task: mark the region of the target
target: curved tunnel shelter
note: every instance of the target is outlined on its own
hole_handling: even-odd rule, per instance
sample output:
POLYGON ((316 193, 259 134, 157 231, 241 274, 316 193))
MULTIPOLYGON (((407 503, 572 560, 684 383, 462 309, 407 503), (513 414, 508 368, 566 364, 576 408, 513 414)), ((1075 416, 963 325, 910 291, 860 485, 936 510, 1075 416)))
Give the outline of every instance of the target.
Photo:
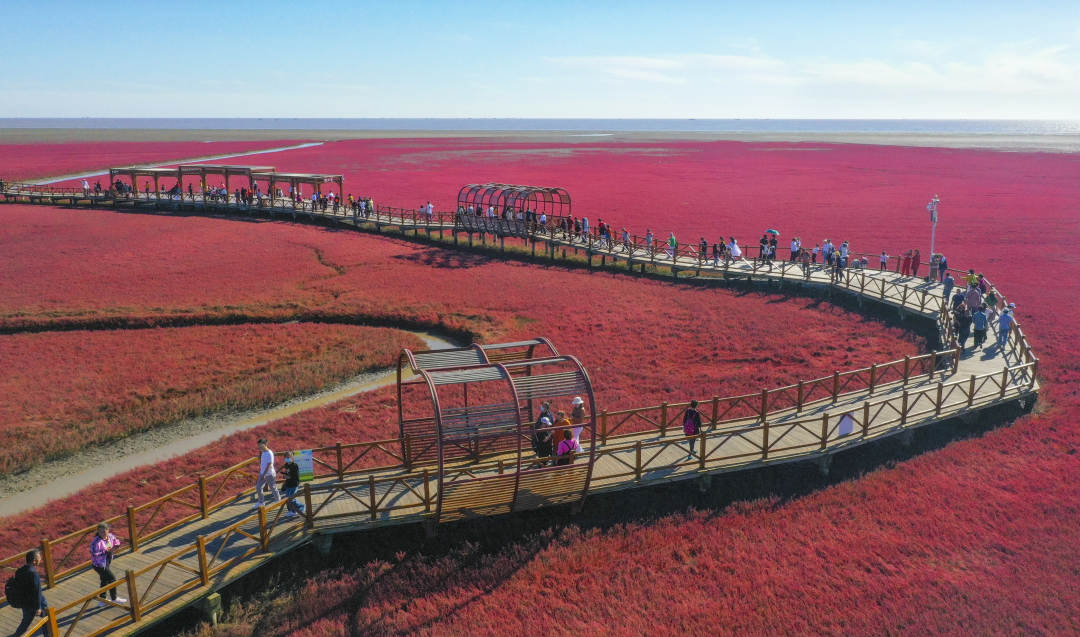
POLYGON ((535 224, 542 213, 550 219, 571 216, 571 197, 564 188, 488 183, 464 185, 459 191, 457 199, 458 224, 470 232, 482 232, 507 236, 526 236, 530 225, 535 224))
POLYGON ((498 514, 556 504, 579 502, 586 496, 593 466, 595 433, 595 398, 589 375, 576 357, 559 355, 549 341, 544 339, 430 352, 403 351, 399 360, 399 419, 409 464, 435 462, 438 468, 438 487, 435 520, 444 522, 474 516, 498 514), (539 458, 531 447, 542 402, 551 402, 553 409, 570 412, 571 400, 581 396, 587 415, 572 427, 578 430, 582 448, 568 464, 558 465, 550 458, 539 458), (414 376, 404 377, 406 360, 414 376))

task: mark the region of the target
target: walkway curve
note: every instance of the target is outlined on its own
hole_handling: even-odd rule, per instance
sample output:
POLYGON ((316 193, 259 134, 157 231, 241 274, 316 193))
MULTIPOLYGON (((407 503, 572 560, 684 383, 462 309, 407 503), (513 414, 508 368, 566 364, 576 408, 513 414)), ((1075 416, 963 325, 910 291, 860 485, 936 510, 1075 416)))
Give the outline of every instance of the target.
MULTIPOLYGON (((251 509, 254 458, 108 519, 133 547, 117 557, 116 568, 126 574, 118 582, 100 589, 82 558, 92 527, 42 543, 51 607, 43 623, 50 635, 139 631, 281 554, 318 539, 323 546, 337 532, 430 521, 441 496, 430 467, 406 466, 402 460, 408 441, 384 440, 330 445, 314 449, 316 479, 304 484, 305 515, 289 519, 281 502, 251 509), (129 602, 92 611, 98 595, 112 588, 128 591, 129 602)), ((949 419, 970 417, 981 410, 1032 399, 1038 392, 1038 360, 1018 323, 1001 346, 965 353, 953 348, 834 374, 744 396, 701 398, 708 418, 697 451, 687 454, 687 439, 677 424, 686 402, 601 412, 597 439, 591 493, 608 492, 680 480, 701 479, 771 464, 811 460, 827 471, 832 454, 949 419), (648 431, 619 434, 616 429, 635 418, 657 427, 648 431)), ((822 268, 804 272, 797 264, 738 261, 714 266, 682 251, 667 263, 673 274, 694 270, 697 275, 797 285, 884 306, 935 324, 943 343, 951 341, 951 324, 939 284, 892 272, 854 269, 836 275, 822 268)), ((301 213, 345 227, 395 226, 400 230, 465 232, 453 221, 420 219, 414 211, 380 211, 376 219, 356 219, 313 211, 301 213)), ((526 235, 526 247, 546 246, 555 260, 555 248, 587 249, 590 255, 642 265, 656 261, 657 254, 623 253, 590 240, 586 247, 548 233, 526 235)), ((499 475, 519 469, 510 458, 498 457, 448 467, 444 480, 499 475)), ((90 201, 70 192, 59 196, 74 206, 112 206, 119 202, 90 201)), ((203 205, 205 212, 256 212, 236 204, 203 205)), ((484 514, 482 494, 460 514, 484 514)), ((30 196, 32 202, 54 204, 58 196, 39 193, 30 196)), ((169 209, 180 203, 148 200, 139 205, 169 209)), ((296 211, 274 207, 257 211, 295 215, 296 211)), ((21 553, 1 560, 0 567, 19 562, 21 553)), ((0 631, 15 617, 1 613, 0 631)))

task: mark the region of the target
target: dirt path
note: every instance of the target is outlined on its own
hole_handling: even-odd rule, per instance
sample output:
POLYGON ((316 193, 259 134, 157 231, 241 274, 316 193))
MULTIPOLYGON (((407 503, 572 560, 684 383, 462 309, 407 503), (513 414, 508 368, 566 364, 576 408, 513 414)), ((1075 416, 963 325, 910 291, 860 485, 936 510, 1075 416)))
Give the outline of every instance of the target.
MULTIPOLYGON (((396 369, 389 369, 361 374, 335 386, 307 396, 301 396, 268 408, 212 415, 184 420, 168 426, 130 435, 117 441, 84 449, 69 457, 40 464, 25 472, 9 476, 0 483, 0 509, 6 517, 41 506, 47 501, 73 494, 88 486, 138 467, 156 463, 195 450, 236 432, 256 427, 307 410, 326 405, 359 394, 396 383, 396 369)), ((431 333, 413 331, 432 349, 447 349, 461 346, 431 333)))
MULTIPOLYGON (((188 159, 172 160, 150 164, 139 164, 140 166, 159 167, 182 163, 192 163, 215 160, 235 158, 319 146, 325 142, 307 142, 294 145, 237 153, 221 154, 188 159)), ((38 180, 26 180, 36 184, 47 185, 72 180, 101 176, 109 174, 109 170, 98 170, 91 172, 50 177, 38 180)))

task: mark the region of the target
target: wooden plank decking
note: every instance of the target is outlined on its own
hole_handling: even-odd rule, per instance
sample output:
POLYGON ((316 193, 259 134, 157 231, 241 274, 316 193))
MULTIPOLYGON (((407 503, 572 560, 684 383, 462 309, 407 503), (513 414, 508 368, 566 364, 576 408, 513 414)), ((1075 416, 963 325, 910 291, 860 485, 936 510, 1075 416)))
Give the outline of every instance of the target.
MULTIPOLYGON (((660 425, 643 432, 607 435, 608 412, 604 412, 604 431, 599 432, 589 493, 611 492, 782 462, 819 458, 886 436, 1022 398, 1038 392, 1036 360, 1021 330, 1015 328, 1005 349, 994 347, 992 332, 985 348, 958 356, 920 357, 918 370, 898 361, 887 368, 894 376, 875 382, 875 370, 842 376, 804 388, 800 382, 798 400, 786 407, 769 409, 767 394, 760 413, 737 418, 709 417, 707 397, 702 406, 707 422, 693 455, 678 425, 679 404, 610 413, 610 419, 624 422, 636 418, 660 425)), ((86 568, 60 579, 45 592, 55 613, 45 623, 55 620, 58 631, 64 635, 125 634, 138 630, 236 579, 274 557, 310 541, 313 534, 356 530, 396 524, 414 524, 430 519, 439 495, 439 481, 432 468, 396 466, 354 475, 321 477, 306 486, 310 518, 285 516, 284 502, 253 510, 251 489, 242 490, 225 504, 119 555, 112 568, 119 578, 115 586, 128 603, 99 608, 95 596, 99 592, 97 574, 86 568)), ((838 282, 824 269, 813 270, 808 277, 795 263, 778 262, 768 267, 745 260, 717 267, 685 255, 666 264, 708 275, 797 282, 854 295, 864 301, 884 304, 938 323, 939 330, 948 330, 948 316, 941 316, 941 286, 877 270, 849 270, 838 282)), ((505 512, 496 476, 516 470, 515 453, 457 466, 443 478, 493 476, 489 493, 484 492, 491 509, 476 508, 470 513, 493 514, 505 512)), ((612 259, 651 262, 656 256, 589 249, 612 259)), ((0 608, 0 631, 10 634, 18 622, 17 612, 0 608)), ((535 505, 565 502, 567 497, 537 495, 535 505)), ((448 229, 447 221, 425 221, 413 227, 448 229)), ((386 223, 409 228, 410 218, 387 216, 386 223)), ((578 247, 568 241, 546 237, 548 245, 578 247)), ((751 404, 752 398, 744 397, 723 403, 734 406, 751 404)), ((536 483, 537 493, 547 493, 553 485, 536 483)), ((80 197, 68 195, 72 204, 86 205, 80 197)), ((54 204, 57 198, 39 197, 35 201, 54 204)), ((337 222, 352 225, 350 217, 337 222)))

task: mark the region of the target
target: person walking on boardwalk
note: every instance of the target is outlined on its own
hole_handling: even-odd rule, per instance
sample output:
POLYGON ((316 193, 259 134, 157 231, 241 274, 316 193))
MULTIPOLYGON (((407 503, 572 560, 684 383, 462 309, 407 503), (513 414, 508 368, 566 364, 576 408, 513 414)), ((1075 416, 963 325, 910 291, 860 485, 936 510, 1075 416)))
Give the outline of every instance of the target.
POLYGON ((667 256, 670 259, 674 262, 677 254, 678 242, 675 236, 674 232, 671 232, 668 239, 667 256))
POLYGON ((952 291, 955 285, 955 281, 951 274, 946 273, 943 282, 944 290, 943 295, 945 299, 949 299, 952 291))
POLYGON ((888 256, 885 250, 882 250, 879 259, 879 270, 883 271, 887 269, 886 268, 888 261, 888 256))
POLYGON ((980 348, 985 341, 989 324, 989 319, 985 304, 972 313, 972 324, 974 340, 974 349, 980 348))
POLYGON ((965 302, 968 308, 972 312, 983 304, 983 299, 982 295, 976 286, 969 286, 965 294, 965 302))
POLYGON ((966 341, 969 336, 972 323, 972 311, 966 306, 962 306, 954 312, 954 322, 956 326, 957 334, 957 339, 961 352, 965 350, 966 341))
POLYGON ((911 269, 911 275, 914 277, 918 277, 918 270, 920 266, 921 262, 921 255, 919 249, 914 249, 912 254, 911 269))
POLYGON ((707 257, 708 249, 708 243, 704 237, 701 237, 699 243, 699 250, 698 259, 699 263, 704 263, 707 257))
POLYGON ((295 501, 295 495, 300 481, 298 465, 293 460, 292 453, 287 451, 284 455, 283 473, 285 478, 283 484, 283 495, 287 500, 286 506, 289 512, 286 517, 293 517, 298 514, 303 516, 304 510, 304 505, 295 501))
MULTIPOLYGON (((91 566, 99 577, 100 587, 104 587, 116 581, 116 577, 112 572, 110 567, 113 560, 114 550, 121 545, 121 540, 111 533, 108 523, 102 522, 97 525, 96 533, 90 543, 91 566)), ((117 589, 114 587, 107 592, 115 604, 122 604, 128 601, 118 596, 117 589)), ((99 595, 103 600, 98 602, 98 607, 105 607, 106 592, 99 595)))
POLYGON ((759 241, 759 262, 763 263, 768 260, 769 244, 769 239, 767 234, 763 234, 762 238, 759 241))
POLYGON ((276 485, 276 474, 274 458, 274 453, 268 446, 268 442, 266 438, 260 438, 258 441, 258 446, 260 453, 260 468, 256 483, 256 489, 255 493, 257 501, 252 508, 258 508, 264 505, 263 492, 263 488, 266 487, 272 495, 274 503, 280 501, 281 497, 276 485))
POLYGON ((688 459, 694 456, 697 437, 701 431, 701 426, 702 422, 701 415, 697 408, 699 404, 697 400, 692 400, 684 414, 683 423, 683 432, 688 438, 689 450, 688 459))
POLYGON ((570 417, 574 439, 579 441, 585 420, 586 414, 583 400, 580 396, 576 396, 572 401, 571 405, 572 407, 570 417))
POLYGON ((984 296, 983 300, 987 310, 988 316, 992 319, 997 317, 998 309, 997 311, 998 299, 996 288, 991 287, 989 291, 984 296))
POLYGON ((963 289, 957 288, 953 294, 950 304, 950 309, 955 311, 958 308, 965 304, 965 295, 963 289))
POLYGON ((713 244, 712 250, 713 260, 713 267, 719 267, 720 261, 724 250, 723 249, 724 244, 721 236, 721 241, 713 244))
POLYGON ((1009 338, 1011 329, 1015 323, 1015 318, 1013 314, 1015 307, 1015 303, 1010 303, 1001 314, 998 320, 998 338, 997 343, 1000 349, 1004 350, 1009 338))
POLYGON ((810 252, 805 249, 801 249, 800 259, 804 277, 808 279, 810 276, 810 269, 811 259, 810 252))
POLYGON ((902 258, 901 265, 901 272, 902 276, 906 277, 910 275, 911 270, 912 258, 912 251, 908 250, 904 254, 902 258))
POLYGON ((728 246, 727 253, 732 261, 740 259, 742 256, 742 252, 740 247, 734 237, 730 237, 728 246))
POLYGON ((42 555, 40 549, 32 549, 26 553, 25 564, 18 569, 14 576, 15 589, 20 593, 18 600, 7 599, 10 605, 22 611, 22 620, 11 637, 21 637, 33 622, 36 617, 46 617, 48 609, 48 603, 42 591, 41 578, 36 568, 42 563, 42 555))
POLYGON ((939 281, 944 282, 945 277, 948 272, 948 266, 946 256, 943 254, 941 254, 939 259, 938 272, 939 281))

